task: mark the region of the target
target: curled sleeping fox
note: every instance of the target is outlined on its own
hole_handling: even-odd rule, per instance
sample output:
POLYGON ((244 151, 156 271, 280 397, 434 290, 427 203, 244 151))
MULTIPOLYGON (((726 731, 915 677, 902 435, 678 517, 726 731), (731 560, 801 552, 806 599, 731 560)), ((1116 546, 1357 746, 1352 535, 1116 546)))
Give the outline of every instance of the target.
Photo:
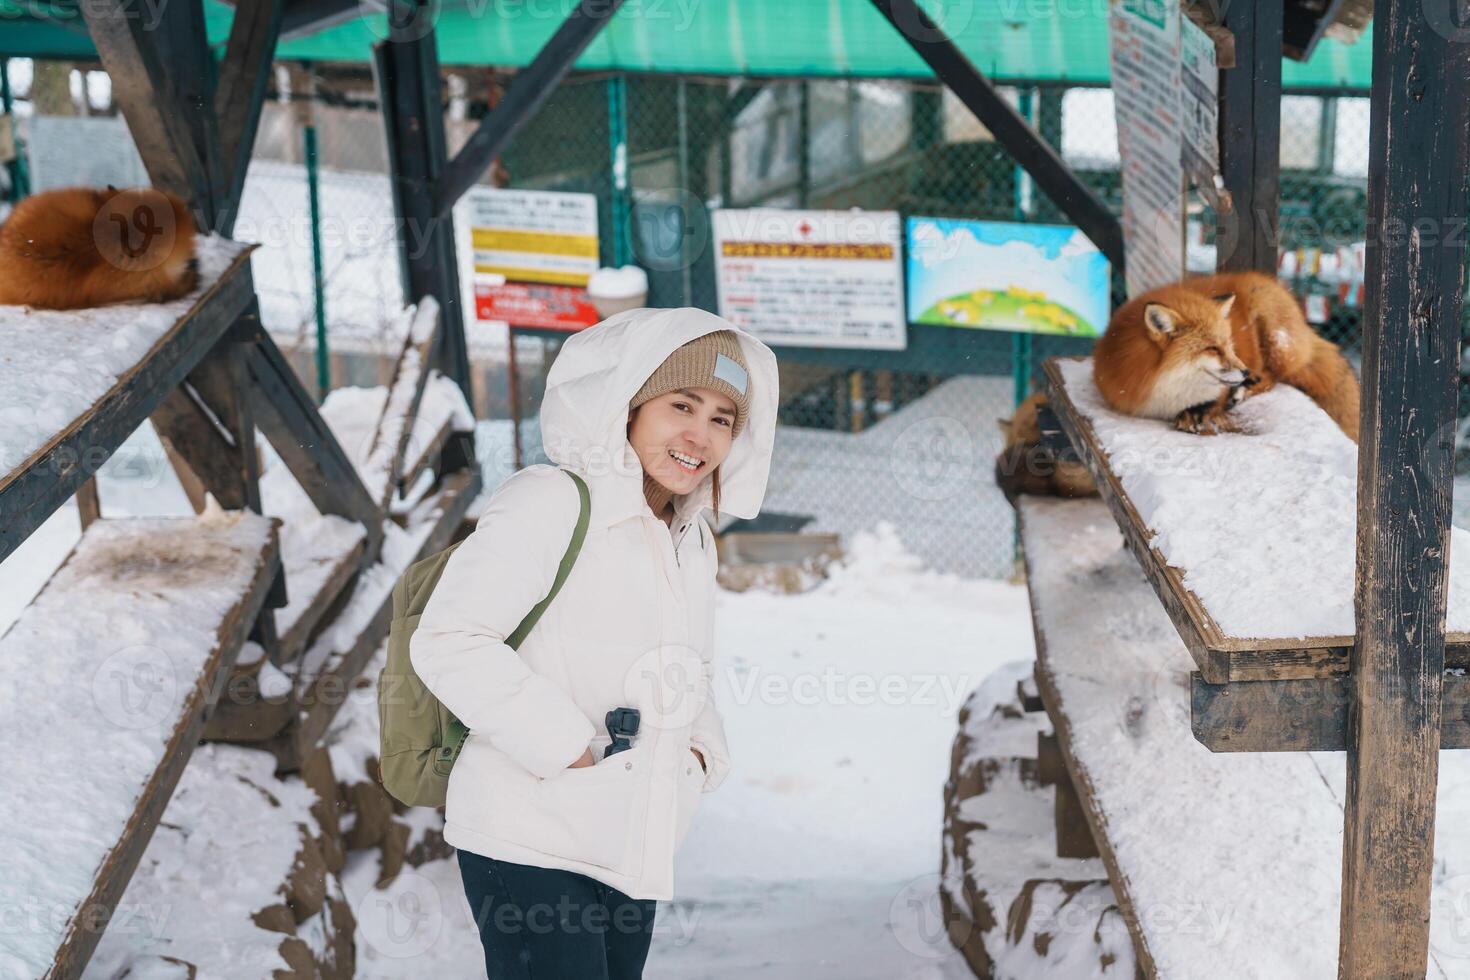
POLYGON ((184 202, 173 194, 149 188, 126 189, 73 187, 44 192, 21 200, 0 228, 0 303, 51 309, 74 309, 130 302, 165 302, 189 294, 198 284, 194 223, 184 202))
POLYGON ((1035 391, 1020 404, 1011 418, 997 420, 1004 439, 1003 449, 996 458, 994 470, 995 481, 1013 506, 1019 494, 1066 497, 1096 496, 1097 491, 1091 476, 1084 464, 1075 459, 1062 458, 1043 441, 1038 411, 1048 404, 1044 394, 1035 391))
POLYGON ((1337 346, 1312 331, 1292 294, 1271 276, 1249 272, 1193 278, 1146 292, 1118 308, 1093 353, 1094 378, 1108 405, 1123 413, 1172 421, 1181 430, 1203 434, 1238 430, 1229 410, 1244 398, 1283 383, 1297 388, 1314 400, 1353 441, 1358 440, 1359 384, 1352 368, 1337 346))

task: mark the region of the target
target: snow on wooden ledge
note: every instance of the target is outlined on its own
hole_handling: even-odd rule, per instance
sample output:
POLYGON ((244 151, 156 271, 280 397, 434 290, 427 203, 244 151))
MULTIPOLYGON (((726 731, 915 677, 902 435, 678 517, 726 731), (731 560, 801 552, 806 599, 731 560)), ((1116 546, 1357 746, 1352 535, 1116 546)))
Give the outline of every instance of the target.
MULTIPOLYGON (((1094 382, 1091 359, 1057 359, 1067 396, 1091 425, 1098 443, 1165 562, 1183 571, 1183 584, 1198 598, 1224 634, 1242 638, 1351 637, 1355 631, 1353 598, 1355 563, 1357 447, 1315 403, 1298 390, 1284 385, 1245 400, 1233 410, 1247 432, 1202 436, 1176 431, 1169 422, 1125 416, 1108 408, 1094 382)), ((1470 532, 1456 527, 1452 532, 1447 628, 1450 632, 1470 631, 1470 558, 1455 563, 1454 556, 1470 557, 1470 532)))
POLYGON ((238 255, 252 247, 211 233, 196 237, 200 282, 193 292, 177 300, 159 304, 123 304, 68 311, 44 310, 24 306, 0 305, 0 331, 6 340, 0 355, 0 477, 20 466, 109 392, 233 265, 238 255))
MULTIPOLYGON (((1311 978, 1336 976, 1346 758, 1342 752, 1212 753, 1191 735, 1188 677, 1193 663, 1100 501, 1022 498, 1020 517, 1038 646, 1038 678, 1070 758, 1069 768, 1087 807, 1120 901, 1124 902, 1149 976, 1189 978, 1311 978)), ((1430 928, 1430 977, 1470 979, 1470 840, 1461 830, 1470 816, 1470 752, 1440 753, 1430 928)))

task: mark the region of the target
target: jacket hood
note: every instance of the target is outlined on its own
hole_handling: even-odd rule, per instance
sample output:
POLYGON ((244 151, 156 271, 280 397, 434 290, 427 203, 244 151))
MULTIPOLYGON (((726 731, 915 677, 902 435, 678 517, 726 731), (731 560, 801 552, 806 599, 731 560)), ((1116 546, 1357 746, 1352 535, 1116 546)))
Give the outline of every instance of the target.
MULTIPOLYGON (((767 345, 717 315, 695 308, 658 309, 642 308, 621 312, 566 339, 550 370, 540 414, 543 447, 549 459, 560 467, 574 469, 588 480, 594 525, 605 526, 634 515, 651 512, 643 495, 643 468, 626 435, 629 402, 656 368, 678 347, 708 333, 727 329, 737 336, 748 370, 751 388, 746 422, 720 467, 721 512, 749 520, 758 514, 767 485, 779 399, 776 357, 767 345)), ((713 503, 711 476, 707 474, 691 493, 674 497, 676 517, 687 520, 713 503)))

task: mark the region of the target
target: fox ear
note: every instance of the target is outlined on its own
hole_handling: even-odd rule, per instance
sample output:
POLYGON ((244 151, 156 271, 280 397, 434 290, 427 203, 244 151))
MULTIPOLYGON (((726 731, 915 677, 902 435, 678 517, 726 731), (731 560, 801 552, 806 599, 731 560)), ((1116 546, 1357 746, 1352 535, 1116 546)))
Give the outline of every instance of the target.
POLYGON ((1144 315, 1145 324, 1150 334, 1156 339, 1162 339, 1172 335, 1178 328, 1178 314, 1169 308, 1157 303, 1150 303, 1145 306, 1144 315))
POLYGON ((1222 317, 1228 316, 1233 306, 1236 297, 1233 292, 1213 297, 1214 301, 1219 305, 1219 312, 1222 317))

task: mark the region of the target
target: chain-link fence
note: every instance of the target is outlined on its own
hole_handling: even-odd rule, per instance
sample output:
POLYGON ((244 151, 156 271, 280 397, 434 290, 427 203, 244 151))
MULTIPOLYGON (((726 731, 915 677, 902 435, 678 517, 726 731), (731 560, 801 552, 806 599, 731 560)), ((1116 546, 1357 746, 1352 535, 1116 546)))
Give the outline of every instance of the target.
MULTIPOLYGON (((565 80, 484 180, 508 187, 587 192, 597 197, 602 265, 638 264, 649 273, 649 305, 719 308, 709 212, 720 207, 892 210, 904 215, 1066 224, 1066 218, 953 95, 938 84, 876 79, 758 79, 578 74, 565 80)), ((1006 575, 1013 555, 1013 516, 989 477, 1001 437, 996 421, 1009 415, 1047 355, 1086 351, 1089 341, 910 323, 905 351, 778 347, 782 391, 779 435, 763 521, 770 525, 853 535, 888 519, 907 548, 935 567, 968 575, 1006 575)), ((333 385, 378 383, 383 369, 376 348, 402 299, 384 139, 373 78, 367 65, 278 66, 247 185, 236 237, 262 243, 253 266, 266 323, 310 373, 322 309, 333 385), (314 184, 320 220, 310 220, 314 184)), ((1366 92, 1289 94, 1282 102, 1281 276, 1301 298, 1311 323, 1355 356, 1359 346, 1366 211, 1368 120, 1366 92)), ((1002 92, 1116 213, 1122 209, 1112 94, 1107 88, 1028 83, 1002 85, 1002 92)), ((508 81, 492 70, 448 68, 446 74, 446 125, 454 152, 508 81)), ((509 411, 504 332, 475 322, 467 317, 478 408, 483 416, 503 419, 509 411)), ((556 341, 517 338, 528 462, 538 460, 533 418, 556 341)), ((1203 206, 1189 217, 1188 265, 1196 272, 1214 269, 1213 218, 1203 206)), ((1114 275, 1114 302, 1122 301, 1120 276, 1114 275)))

